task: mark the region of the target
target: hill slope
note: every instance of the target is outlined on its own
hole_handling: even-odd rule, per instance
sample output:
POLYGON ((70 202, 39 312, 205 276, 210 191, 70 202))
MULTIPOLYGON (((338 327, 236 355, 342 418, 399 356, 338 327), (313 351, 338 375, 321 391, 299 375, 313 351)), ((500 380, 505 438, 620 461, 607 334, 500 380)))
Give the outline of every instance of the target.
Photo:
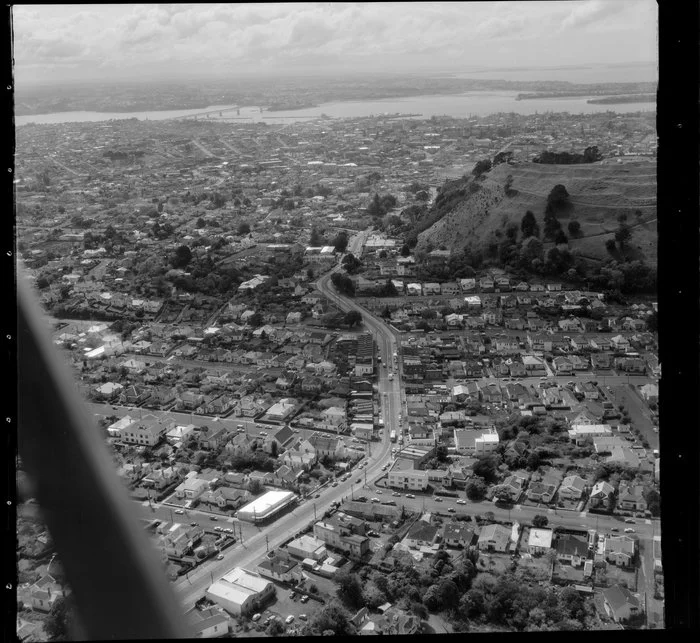
MULTIPOLYGON (((582 237, 569 240, 569 249, 574 254, 595 264, 611 258, 605 247, 606 240, 611 238, 618 225, 618 215, 625 214, 633 233, 629 246, 629 259, 644 259, 650 265, 656 265, 657 242, 656 221, 656 159, 637 158, 623 163, 607 160, 591 164, 567 165, 548 165, 529 163, 498 165, 488 173, 476 193, 469 189, 470 179, 462 179, 450 185, 450 189, 464 194, 452 200, 450 211, 418 236, 417 251, 443 247, 458 252, 465 248, 484 252, 490 243, 498 243, 510 222, 517 226, 520 239, 520 221, 527 210, 533 211, 541 230, 548 193, 557 184, 564 184, 574 208, 566 215, 558 216, 565 232, 569 221, 575 218, 581 225, 582 237), (504 190, 508 175, 512 176, 512 188, 518 193, 507 197, 504 190)), ((544 244, 546 249, 554 244, 544 244)))

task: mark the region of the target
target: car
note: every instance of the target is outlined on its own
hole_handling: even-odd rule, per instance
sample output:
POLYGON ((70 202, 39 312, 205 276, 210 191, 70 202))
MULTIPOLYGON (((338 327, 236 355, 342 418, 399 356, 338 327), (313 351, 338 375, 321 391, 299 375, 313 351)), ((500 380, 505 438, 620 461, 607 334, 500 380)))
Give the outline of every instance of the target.
POLYGON ((636 521, 632 518, 626 518, 624 522, 628 524, 636 524, 636 521))
POLYGON ((191 526, 199 526, 199 523, 195 522, 191 522, 191 524, 190 522, 191 526))
POLYGON ((357 484, 359 484, 363 481, 362 480, 361 478, 357 478, 356 481, 357 484))
POLYGON ((379 533, 374 530, 369 530, 367 533, 368 536, 373 537, 379 537, 379 533))
POLYGON ((433 498, 435 501, 436 502, 442 502, 442 498, 437 496, 433 498))
POLYGON ((303 621, 307 621, 307 615, 302 613, 302 614, 299 615, 299 619, 303 621))
POLYGON ((455 513, 456 511, 456 509, 452 507, 448 507, 447 511, 451 513, 455 513))
POLYGON ((291 591, 289 594, 289 598, 292 599, 294 599, 296 597, 296 593, 295 591, 291 591))
POLYGON ((303 595, 301 599, 301 602, 304 603, 308 602, 309 598, 309 596, 307 595, 303 595))
POLYGON ((224 555, 223 554, 219 554, 216 556, 216 560, 222 560, 224 559, 224 555))
POLYGON ((295 619, 294 615, 287 615, 289 616, 285 619, 285 623, 287 624, 291 624, 295 619))
POLYGON ((467 504, 465 500, 461 499, 458 499, 456 502, 456 503, 461 505, 465 505, 467 504))
POLYGON ((635 533, 635 530, 631 528, 625 528, 624 531, 626 533, 635 533))
POLYGON ((378 495, 382 495, 383 492, 381 490, 377 489, 376 488, 376 492, 378 495))
POLYGON ((415 499, 416 496, 413 494, 407 494, 406 497, 410 499, 415 499))
POLYGON ((267 432, 263 431, 260 431, 259 435, 265 437, 268 435, 267 432))
POLYGON ((619 529, 615 527, 614 527, 610 529, 612 530, 610 531, 615 532, 619 532, 619 529))
POLYGON ((380 502, 378 498, 371 498, 370 502, 371 501, 373 503, 378 503, 380 502))
POLYGON ((657 433, 659 432, 659 428, 655 426, 653 427, 652 428, 653 432, 657 433))
POLYGON ((392 495, 394 497, 400 497, 401 495, 401 494, 397 492, 393 492, 392 495))
POLYGON ((335 481, 332 483, 332 487, 336 487, 338 486, 338 482, 336 481, 335 481))
POLYGON ((315 496, 315 498, 320 498, 321 493, 320 495, 320 493, 316 493, 315 496))
POLYGON ((210 520, 212 521, 216 521, 219 519, 215 516, 210 516, 210 520))
POLYGON ((256 622, 260 620, 261 616, 261 614, 259 613, 257 613, 252 616, 252 621, 256 622))
POLYGON ((174 513, 179 515, 183 515, 184 514, 184 510, 180 509, 176 509, 174 513))
POLYGON ((219 532, 223 531, 223 528, 219 526, 215 526, 214 529, 214 531, 219 532))

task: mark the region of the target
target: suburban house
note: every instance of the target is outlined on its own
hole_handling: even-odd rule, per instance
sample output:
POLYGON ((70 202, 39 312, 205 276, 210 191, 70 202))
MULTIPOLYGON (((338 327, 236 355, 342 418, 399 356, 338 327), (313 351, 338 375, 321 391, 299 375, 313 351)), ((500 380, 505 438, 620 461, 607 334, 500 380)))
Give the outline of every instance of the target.
POLYGON ((638 543, 636 537, 625 535, 606 536, 604 543, 604 548, 605 560, 618 566, 623 567, 633 567, 638 543))
POLYGON ((615 488, 606 481, 600 480, 592 487, 589 499, 589 505, 592 507, 608 507, 611 499, 614 496, 615 488))
POLYGON ((478 549, 484 551, 489 551, 504 552, 508 551, 511 538, 511 530, 499 524, 491 524, 483 527, 480 535, 478 539, 478 549))
POLYGON ((557 554, 557 561, 570 563, 573 567, 580 567, 587 558, 588 548, 588 539, 579 537, 569 534, 564 534, 557 538, 555 547, 557 554))
POLYGON ((566 477, 563 479, 558 491, 558 497, 562 500, 579 500, 582 496, 586 486, 586 481, 582 478, 576 475, 572 475, 566 477))
POLYGON ((531 528, 529 532, 527 547, 527 552, 533 555, 542 555, 551 549, 553 537, 554 533, 552 529, 547 529, 531 528))
POLYGON ((460 546, 466 548, 475 547, 478 541, 477 537, 473 530, 460 523, 446 523, 443 528, 442 540, 446 545, 454 547, 460 546))
POLYGON ((617 509, 636 512, 644 512, 647 508, 647 504, 643 494, 643 487, 640 485, 631 485, 621 482, 618 489, 617 509))
POLYGON ((429 547, 435 543, 439 532, 439 527, 430 524, 422 520, 418 520, 411 527, 405 537, 405 541, 408 546, 414 549, 418 549, 421 547, 429 547))
POLYGON ((616 622, 624 621, 640 613, 640 602, 638 597, 626 588, 619 585, 615 585, 602 592, 604 608, 609 616, 616 622))

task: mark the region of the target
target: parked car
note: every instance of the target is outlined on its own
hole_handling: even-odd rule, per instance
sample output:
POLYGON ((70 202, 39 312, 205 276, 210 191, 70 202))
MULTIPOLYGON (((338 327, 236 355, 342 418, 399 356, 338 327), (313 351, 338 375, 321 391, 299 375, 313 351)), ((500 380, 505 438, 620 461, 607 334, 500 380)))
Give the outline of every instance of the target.
POLYGON ((415 499, 416 496, 413 494, 407 494, 406 497, 411 499, 415 499))
POLYGON ((438 496, 436 496, 433 498, 435 501, 436 502, 442 502, 442 498, 438 496))
POLYGON ((299 617, 299 619, 303 621, 307 621, 307 615, 305 614, 300 614, 299 617))
POLYGON ((216 556, 216 560, 222 560, 224 559, 224 555, 223 554, 219 554, 216 556))
POLYGON ((285 621, 287 624, 291 624, 294 620, 295 619, 294 615, 288 615, 288 616, 285 620, 285 621))
POLYGON ((190 522, 191 526, 199 526, 199 523, 195 522, 191 522, 191 524, 190 522))
POLYGON ((296 593, 295 591, 291 591, 289 595, 290 600, 291 599, 294 599, 296 597, 296 593))
POLYGON ((383 492, 381 490, 377 489, 376 488, 376 492, 378 495, 382 495, 383 492))
POLYGON ((458 499, 456 502, 456 503, 461 505, 465 505, 467 504, 465 500, 461 499, 458 499))
POLYGON ((336 481, 335 481, 332 483, 332 487, 336 487, 338 486, 338 482, 336 481))
POLYGON ((452 507, 450 507, 446 510, 451 513, 455 513, 456 511, 456 509, 452 507))
POLYGON ((631 528, 625 528, 624 531, 626 533, 635 533, 635 530, 631 528))
POLYGON ((363 481, 362 480, 361 478, 357 478, 356 481, 357 484, 359 484, 363 481))
POLYGON ((401 495, 401 494, 397 492, 393 492, 392 495, 394 497, 400 497, 401 495))
POLYGON ((309 596, 307 595, 303 595, 301 599, 301 602, 304 603, 308 602, 309 598, 309 596))
POLYGON ((252 621, 256 622, 260 620, 261 616, 261 614, 257 613, 252 616, 252 621))
POLYGON ((380 502, 378 498, 371 498, 371 502, 374 503, 378 503, 380 502))
POLYGON ((179 515, 183 515, 184 514, 184 510, 180 509, 176 509, 174 513, 179 515))
POLYGON ((212 521, 216 521, 219 519, 215 516, 210 516, 210 520, 212 521))
POLYGON ((315 496, 315 498, 320 498, 320 493, 316 493, 315 496))
POLYGON ((632 524, 636 524, 635 520, 632 518, 626 518, 625 521, 625 523, 632 524))

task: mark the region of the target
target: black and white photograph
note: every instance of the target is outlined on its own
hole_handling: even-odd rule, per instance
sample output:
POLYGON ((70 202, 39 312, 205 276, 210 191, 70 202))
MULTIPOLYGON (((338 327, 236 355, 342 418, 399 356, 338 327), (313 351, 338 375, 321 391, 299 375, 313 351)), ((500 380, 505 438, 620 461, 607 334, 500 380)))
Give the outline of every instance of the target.
POLYGON ((16 635, 19 641, 580 632, 666 629, 661 516, 659 314, 657 196, 657 93, 659 85, 659 6, 654 0, 560 1, 15 5, 11 6, 14 142, 13 192, 18 320, 18 455, 16 461, 16 635))

